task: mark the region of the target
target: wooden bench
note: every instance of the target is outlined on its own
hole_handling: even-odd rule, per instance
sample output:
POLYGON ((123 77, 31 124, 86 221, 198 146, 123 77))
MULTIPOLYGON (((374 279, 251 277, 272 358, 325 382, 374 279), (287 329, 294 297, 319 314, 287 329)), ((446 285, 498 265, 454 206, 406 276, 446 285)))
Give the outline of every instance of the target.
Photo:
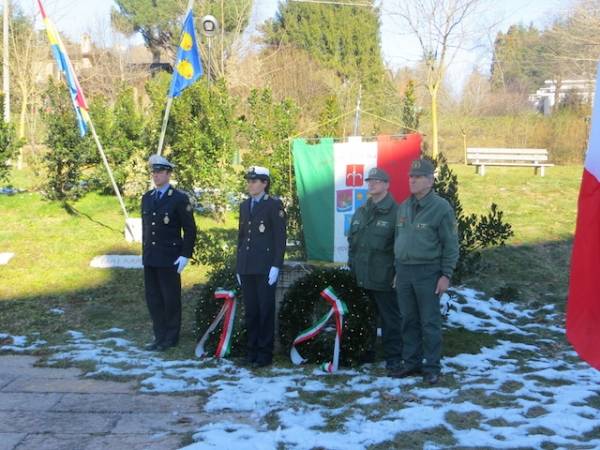
POLYGON ((476 172, 482 176, 485 175, 485 166, 511 166, 534 167, 534 173, 543 176, 545 167, 550 167, 555 165, 548 163, 548 151, 544 149, 518 148, 467 148, 466 156, 467 164, 476 166, 476 172))

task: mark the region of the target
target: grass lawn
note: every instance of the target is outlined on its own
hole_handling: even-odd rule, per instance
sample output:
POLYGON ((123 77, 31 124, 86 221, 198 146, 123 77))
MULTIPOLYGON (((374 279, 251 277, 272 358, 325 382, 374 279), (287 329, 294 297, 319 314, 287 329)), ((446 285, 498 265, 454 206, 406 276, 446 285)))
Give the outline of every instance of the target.
MULTIPOLYGON (((72 329, 93 332, 113 327, 121 327, 128 330, 129 337, 140 344, 151 339, 150 324, 143 293, 143 275, 141 270, 115 269, 93 269, 88 266, 94 256, 105 254, 141 254, 141 243, 126 243, 123 233, 124 221, 116 197, 90 194, 72 205, 72 210, 68 211, 59 204, 43 200, 37 192, 26 192, 11 196, 0 196, 0 207, 3 211, 3 226, 0 232, 0 252, 12 252, 16 254, 7 266, 0 266, 0 331, 23 335, 38 332, 51 342, 61 342, 66 331, 72 329), (58 307, 66 312, 62 316, 49 311, 58 307)), ((195 289, 205 278, 206 268, 196 265, 188 265, 183 277, 184 322, 182 329, 182 341, 191 346, 194 341, 194 302, 195 289)), ((12 179, 14 187, 29 189, 33 179, 24 172, 18 172, 12 179)), ((210 219, 197 215, 197 226, 204 229, 222 225, 210 219)), ((237 226, 233 219, 229 219, 225 226, 237 226)))
POLYGON ((506 221, 512 225, 514 234, 505 247, 484 252, 481 272, 467 277, 465 284, 483 291, 488 294, 513 300, 532 301, 543 303, 553 302, 564 308, 568 286, 569 267, 572 239, 575 227, 578 195, 583 166, 560 166, 549 168, 545 177, 533 176, 533 168, 491 167, 483 177, 476 175, 474 167, 454 164, 452 168, 458 175, 460 197, 466 212, 483 213, 493 201, 504 212, 506 221))
MULTIPOLYGON (((144 302, 142 273, 138 270, 114 269, 91 269, 88 264, 94 256, 111 253, 140 254, 140 244, 128 244, 123 237, 123 219, 115 197, 92 194, 73 204, 73 211, 68 211, 56 203, 45 201, 35 192, 29 191, 13 196, 0 196, 3 224, 0 233, 0 252, 13 252, 17 255, 5 266, 0 266, 0 331, 20 335, 38 332, 51 343, 63 341, 65 332, 71 329, 92 333, 113 327, 125 328, 130 339, 140 344, 151 339, 149 318, 144 302), (51 313, 52 308, 62 308, 66 314, 51 313)), ((533 176, 533 169, 519 168, 489 168, 485 177, 476 176, 473 168, 455 164, 451 167, 458 174, 461 199, 467 212, 483 213, 492 201, 497 203, 516 233, 505 248, 487 251, 483 256, 481 272, 468 277, 464 284, 498 297, 510 297, 514 300, 558 303, 562 308, 566 295, 571 241, 574 228, 581 166, 550 167, 545 177, 533 176)), ((184 316, 181 345, 168 355, 175 358, 189 356, 195 339, 193 310, 198 286, 205 280, 206 267, 188 266, 183 275, 184 316)), ((16 172, 12 178, 13 186, 28 189, 32 186, 32 178, 27 172, 16 172)), ((236 227, 236 221, 232 216, 224 226, 197 215, 198 226, 205 229, 219 226, 236 227)))

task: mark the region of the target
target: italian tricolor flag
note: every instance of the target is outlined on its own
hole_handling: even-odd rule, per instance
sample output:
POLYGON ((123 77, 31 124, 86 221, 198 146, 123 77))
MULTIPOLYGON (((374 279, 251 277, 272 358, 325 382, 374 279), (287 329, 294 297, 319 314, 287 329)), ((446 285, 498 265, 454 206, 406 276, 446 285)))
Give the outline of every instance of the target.
POLYGON ((312 142, 302 139, 296 139, 293 143, 294 166, 304 234, 308 259, 346 263, 348 250, 347 235, 350 226, 350 220, 354 212, 367 201, 367 184, 365 180, 370 169, 378 166, 390 175, 390 191, 398 203, 408 197, 408 174, 411 162, 420 157, 421 135, 411 134, 402 137, 380 136, 375 141, 365 141, 360 137, 350 137, 347 142, 334 142, 334 138, 322 138, 317 142, 312 142))
MULTIPOLYGON (((573 248, 567 309, 567 337, 581 358, 600 370, 600 291, 598 281, 600 269, 600 94, 596 93, 590 135, 578 202, 578 214, 573 248)), ((600 63, 598 69, 596 86, 600 86, 600 63)))

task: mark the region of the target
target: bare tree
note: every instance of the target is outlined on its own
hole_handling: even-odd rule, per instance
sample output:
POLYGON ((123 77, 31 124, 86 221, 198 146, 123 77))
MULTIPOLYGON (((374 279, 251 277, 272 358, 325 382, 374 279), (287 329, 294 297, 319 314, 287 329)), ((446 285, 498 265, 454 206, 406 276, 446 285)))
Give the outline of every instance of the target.
POLYGON ((475 18, 481 6, 490 0, 397 0, 394 6, 387 11, 391 15, 397 17, 401 22, 417 40, 420 48, 422 60, 425 66, 425 82, 431 101, 432 150, 434 158, 439 153, 438 137, 438 102, 440 89, 445 78, 448 66, 453 61, 457 51, 464 48, 475 36, 473 29, 475 25, 475 18))
POLYGON ((593 77, 600 52, 600 37, 598 33, 600 26, 600 0, 577 0, 570 9, 560 15, 553 25, 544 34, 544 57, 552 72, 557 86, 557 93, 562 78, 569 77, 593 77))
POLYGON ((37 107, 39 103, 39 86, 40 80, 46 72, 43 63, 50 55, 48 47, 42 35, 34 29, 34 17, 25 16, 19 9, 13 9, 14 12, 10 22, 9 37, 10 70, 12 79, 16 89, 15 99, 18 103, 18 111, 17 134, 19 138, 26 138, 31 143, 35 140, 37 107), (25 135, 28 129, 28 136, 25 135))

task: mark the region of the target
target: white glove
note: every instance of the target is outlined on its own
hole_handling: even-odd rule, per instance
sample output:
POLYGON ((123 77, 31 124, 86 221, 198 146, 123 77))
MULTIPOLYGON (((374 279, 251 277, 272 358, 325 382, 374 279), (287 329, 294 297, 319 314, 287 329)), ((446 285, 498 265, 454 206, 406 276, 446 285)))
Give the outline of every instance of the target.
POLYGON ((177 270, 178 273, 182 273, 189 260, 189 258, 181 256, 175 260, 174 265, 178 265, 177 270))
POLYGON ((239 274, 237 273, 236 272, 236 277, 239 285, 241 286, 241 279, 239 274))
POLYGON ((275 267, 271 267, 269 272, 268 279, 268 284, 271 285, 275 284, 277 281, 279 272, 279 268, 275 267))

